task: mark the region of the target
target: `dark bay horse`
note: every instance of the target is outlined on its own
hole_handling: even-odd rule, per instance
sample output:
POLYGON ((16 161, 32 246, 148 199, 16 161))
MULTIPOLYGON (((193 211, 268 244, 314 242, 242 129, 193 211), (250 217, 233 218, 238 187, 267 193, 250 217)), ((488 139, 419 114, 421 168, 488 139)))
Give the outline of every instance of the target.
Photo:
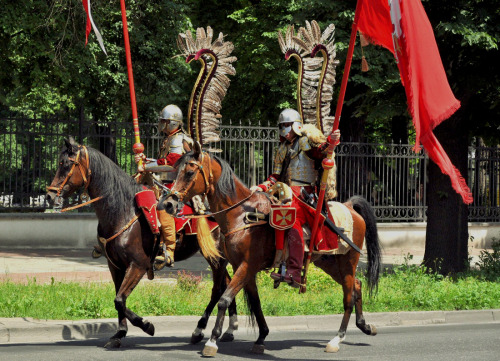
MULTIPOLYGON (((251 224, 245 223, 245 212, 268 211, 270 202, 266 194, 259 192, 253 193, 239 180, 226 162, 201 150, 200 144, 196 144, 193 151, 183 156, 178 163, 179 169, 176 181, 171 193, 163 203, 167 211, 174 214, 181 205, 196 195, 206 195, 211 209, 225 237, 222 246, 226 257, 234 269, 234 276, 219 301, 217 318, 212 334, 203 351, 203 356, 214 356, 217 352, 217 342, 221 334, 226 310, 240 290, 244 288, 252 319, 256 320, 259 330, 259 335, 251 351, 255 353, 264 353, 264 340, 269 332, 262 310, 256 282, 256 273, 272 267, 275 254, 275 231, 265 222, 251 224)), ((326 352, 337 352, 340 344, 345 338, 346 331, 353 308, 355 308, 357 327, 367 335, 375 335, 377 331, 375 327, 366 323, 362 311, 362 301, 361 282, 356 278, 355 274, 360 255, 351 248, 345 255, 316 255, 312 260, 316 266, 323 270, 342 286, 343 290, 344 317, 337 335, 327 344, 326 352)), ((370 293, 377 287, 379 277, 380 257, 380 249, 374 213, 367 201, 361 197, 352 197, 345 205, 350 209, 354 223, 352 240, 361 250, 365 237, 368 254, 367 281, 370 293)))
MULTIPOLYGON (((86 188, 91 199, 96 200, 93 204, 98 220, 98 235, 108 240, 104 247, 116 292, 115 307, 118 313, 118 330, 104 347, 111 348, 120 347, 122 338, 127 335, 127 320, 150 335, 154 335, 154 327, 152 323, 144 320, 125 306, 127 298, 147 272, 149 280, 153 278, 152 261, 158 249, 158 245, 142 212, 136 205, 134 200, 135 194, 144 189, 135 180, 99 151, 78 144, 70 137, 65 143, 62 149, 56 174, 48 189, 48 196, 56 206, 60 206, 63 198, 68 197, 79 189, 86 188)), ((201 247, 213 273, 213 285, 211 299, 191 338, 192 344, 203 340, 202 330, 205 329, 210 315, 230 280, 226 267, 228 262, 213 251, 219 244, 220 230, 217 228, 211 233, 216 242, 215 246, 198 244, 197 235, 184 235, 182 231, 178 236, 174 257, 175 261, 182 261, 194 255, 201 247)), ((232 303, 229 310, 230 324, 223 341, 232 341, 233 331, 237 329, 236 303, 232 303)))

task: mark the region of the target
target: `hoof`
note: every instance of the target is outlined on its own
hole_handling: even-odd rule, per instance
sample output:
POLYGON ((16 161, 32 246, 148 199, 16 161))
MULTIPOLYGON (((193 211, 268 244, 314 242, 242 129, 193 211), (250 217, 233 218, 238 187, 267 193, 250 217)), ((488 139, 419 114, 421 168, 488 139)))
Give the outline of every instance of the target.
POLYGON ((111 349, 118 348, 121 346, 121 339, 117 338, 111 338, 105 345, 104 347, 107 349, 111 349))
POLYGON ((144 326, 143 331, 149 335, 152 336, 154 336, 155 331, 155 327, 154 326, 151 322, 148 321, 144 323, 144 326))
POLYGON ((205 346, 202 352, 202 355, 205 357, 214 357, 217 353, 217 347, 209 346, 205 346))
POLYGON ((370 325, 371 333, 369 334, 373 336, 377 335, 378 332, 376 327, 374 325, 370 325))
POLYGON ((327 344, 326 349, 325 347, 325 352, 330 353, 337 353, 339 351, 339 347, 340 346, 336 345, 327 344))
POLYGON ((265 349, 265 346, 262 344, 254 344, 252 348, 251 352, 255 354, 263 354, 265 349))
POLYGON ((230 342, 234 340, 234 335, 229 333, 224 333, 220 340, 222 342, 230 342))
POLYGON ((190 342, 192 343, 190 344, 196 344, 202 341, 204 337, 204 335, 205 334, 201 333, 197 335, 196 336, 193 332, 190 342))

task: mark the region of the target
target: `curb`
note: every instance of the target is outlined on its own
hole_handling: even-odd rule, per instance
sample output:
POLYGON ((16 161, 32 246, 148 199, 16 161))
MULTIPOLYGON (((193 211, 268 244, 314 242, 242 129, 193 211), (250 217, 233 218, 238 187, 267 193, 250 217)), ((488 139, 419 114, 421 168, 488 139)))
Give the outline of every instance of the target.
MULTIPOLYGON (((31 318, 0 318, 0 343, 27 343, 37 343, 92 339, 101 338, 110 338, 117 330, 117 319, 103 319, 72 321, 38 320, 31 318)), ((490 310, 452 311, 434 311, 371 313, 364 313, 366 321, 378 327, 426 325, 431 324, 489 323, 494 322, 500 322, 500 308, 490 310)), ((336 331, 340 325, 343 315, 328 315, 324 316, 299 316, 265 317, 271 332, 278 330, 329 330, 336 331)), ((183 333, 188 337, 197 325, 198 316, 155 316, 145 318, 155 325, 156 334, 162 334, 172 332, 176 334, 183 333)), ((254 329, 247 325, 247 316, 240 316, 240 325, 238 332, 255 333, 254 329)), ((143 331, 129 324, 128 336, 144 336, 143 331)), ((211 317, 206 330, 210 330, 214 327, 215 317, 211 317)), ((354 314, 349 321, 350 330, 356 327, 354 314)))

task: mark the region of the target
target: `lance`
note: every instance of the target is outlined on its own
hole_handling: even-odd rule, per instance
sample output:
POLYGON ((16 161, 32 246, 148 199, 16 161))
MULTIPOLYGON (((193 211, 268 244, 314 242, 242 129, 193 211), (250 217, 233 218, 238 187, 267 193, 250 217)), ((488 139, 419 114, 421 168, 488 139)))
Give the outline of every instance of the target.
MULTIPOLYGON (((140 141, 140 134, 139 129, 137 109, 134 84, 132 64, 130 49, 128 28, 127 21, 126 13, 125 0, 120 0, 123 28, 125 50, 130 94, 132 113, 135 142, 133 146, 133 151, 135 154, 144 153, 144 145, 140 141)), ((139 160, 138 167, 142 165, 142 160, 139 160)))
MULTIPOLYGON (((306 287, 307 273, 310 263, 313 251, 315 247, 316 236, 319 229, 319 223, 324 200, 329 172, 334 166, 333 153, 336 145, 329 140, 329 145, 327 149, 327 155, 322 162, 323 172, 320 184, 320 191, 318 197, 316 212, 312 229, 311 238, 311 245, 309 249, 306 261, 300 289, 298 293, 302 293, 306 292, 306 287)), ((355 14, 351 32, 350 39, 342 81, 335 114, 334 123, 332 129, 332 133, 338 129, 339 122, 343 104, 349 74, 352 60, 357 31, 357 24, 362 6, 363 0, 358 0, 356 6, 355 14)), ((319 49, 315 48, 311 54, 311 57, 314 57, 319 49)))

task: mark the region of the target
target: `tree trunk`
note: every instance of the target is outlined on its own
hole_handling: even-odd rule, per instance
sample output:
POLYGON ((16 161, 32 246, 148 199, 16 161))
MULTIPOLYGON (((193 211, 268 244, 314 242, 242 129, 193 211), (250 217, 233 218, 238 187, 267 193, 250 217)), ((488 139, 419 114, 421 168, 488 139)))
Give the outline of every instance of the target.
MULTIPOLYGON (((428 170, 427 202, 428 208, 424 264, 434 270, 444 275, 463 271, 467 268, 468 256, 468 206, 464 204, 460 195, 455 192, 451 185, 450 178, 442 173, 440 169, 434 162, 430 161, 428 170)), ((463 113, 460 109, 453 117, 445 121, 435 129, 436 136, 453 163, 467 181, 468 157, 468 140, 463 113)))

